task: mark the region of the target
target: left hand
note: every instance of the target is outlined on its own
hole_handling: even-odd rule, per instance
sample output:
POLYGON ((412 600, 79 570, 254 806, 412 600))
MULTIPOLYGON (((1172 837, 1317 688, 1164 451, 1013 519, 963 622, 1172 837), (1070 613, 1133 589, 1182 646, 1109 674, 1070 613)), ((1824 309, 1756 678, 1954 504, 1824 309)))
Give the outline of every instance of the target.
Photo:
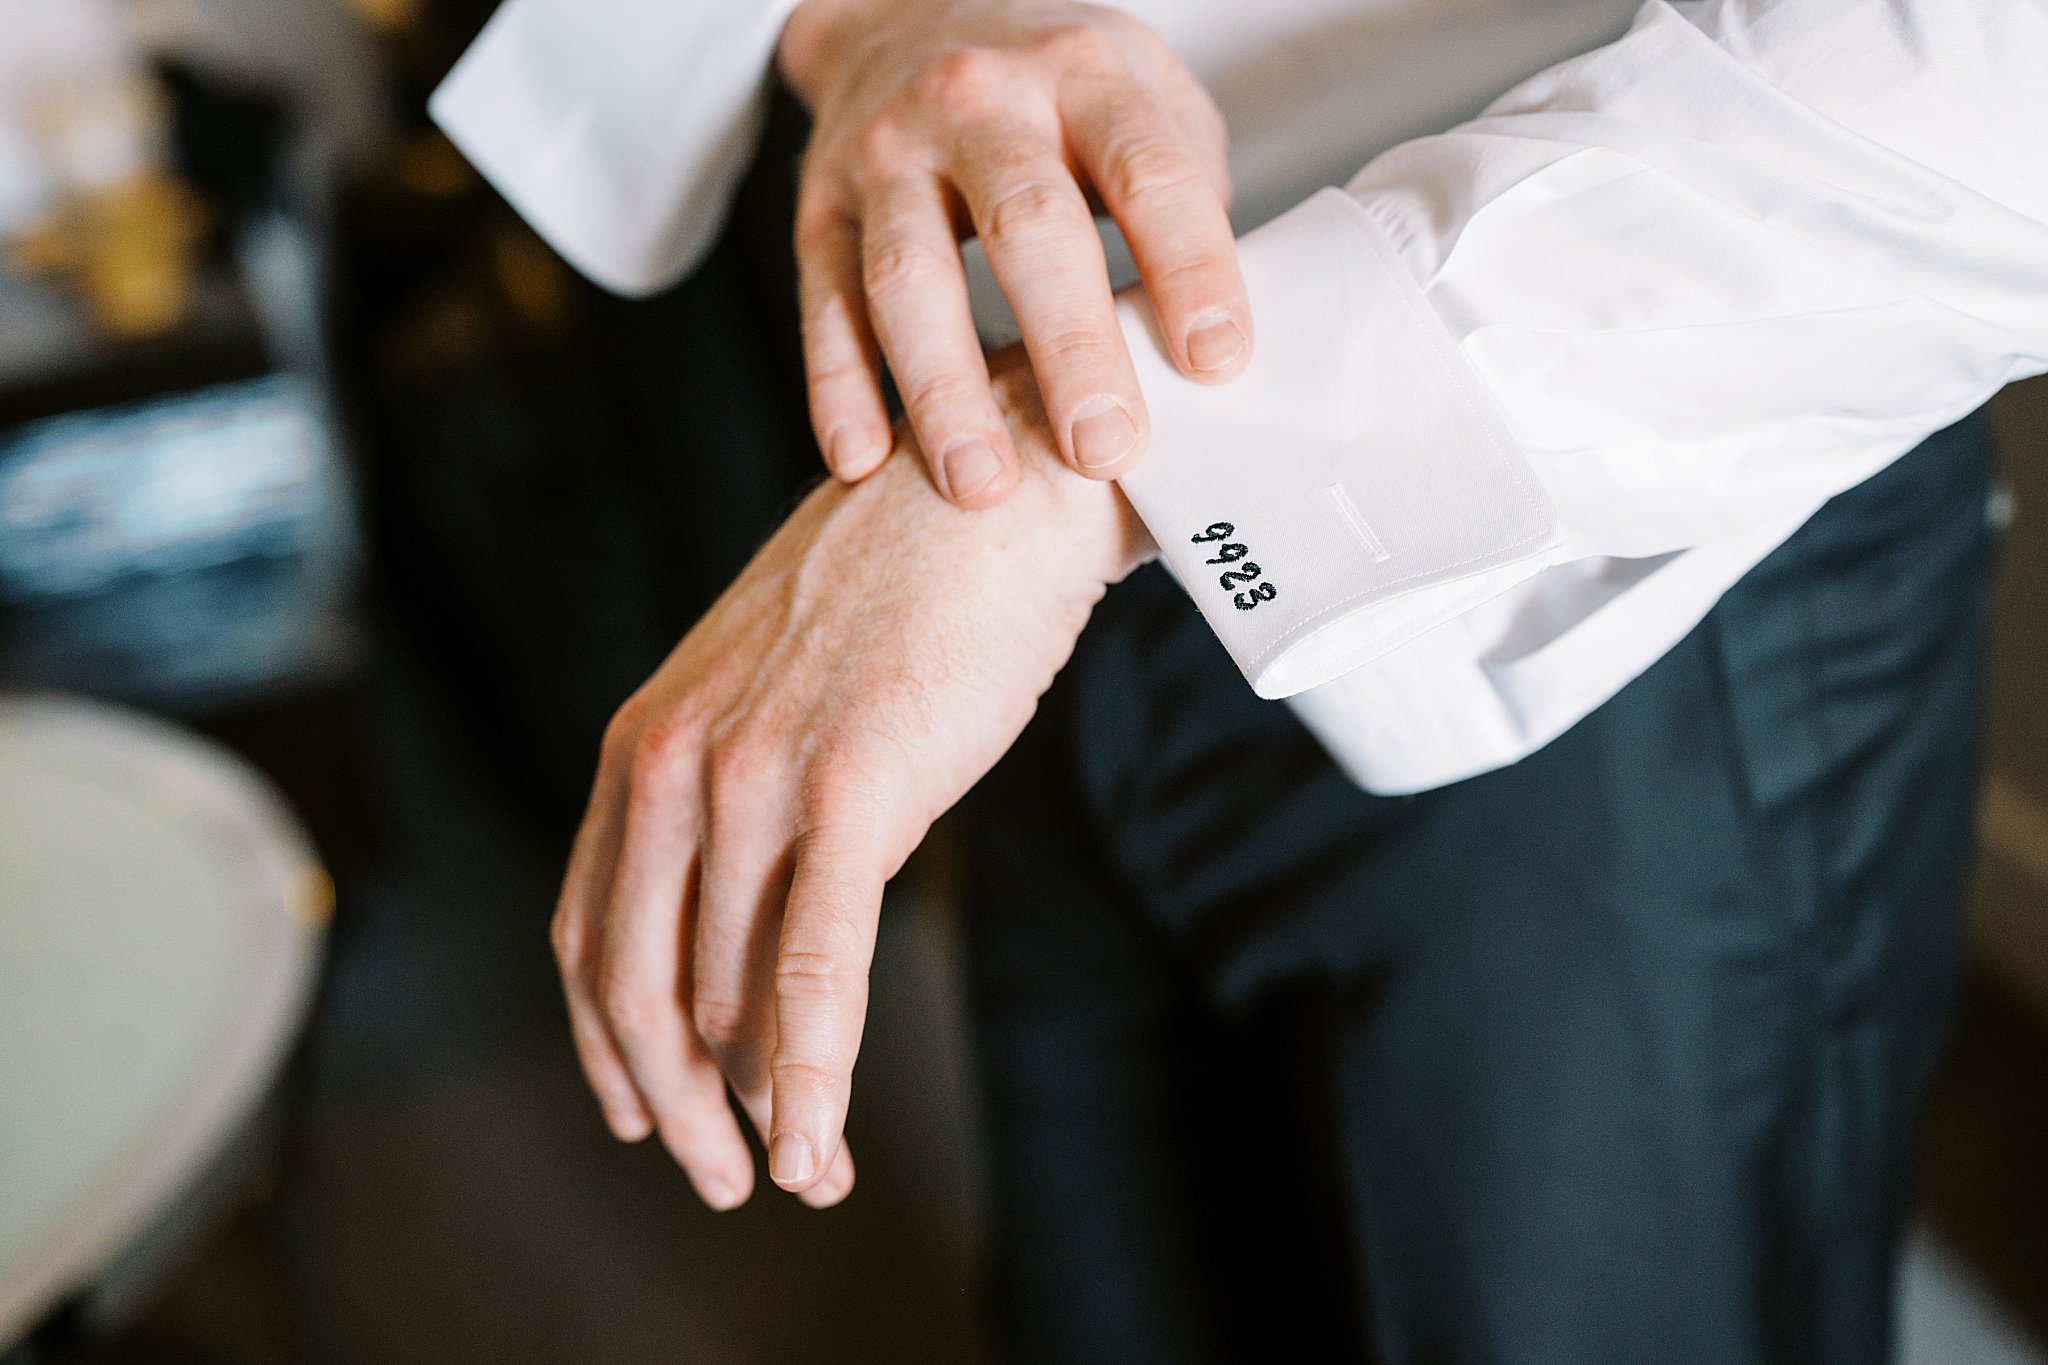
POLYGON ((1148 552, 1150 543, 1115 486, 1082 478, 1061 466, 1029 372, 1013 358, 996 380, 1025 469, 1017 493, 999 508, 970 514, 948 505, 930 487, 908 445, 858 487, 832 483, 815 490, 609 726, 589 810, 578 835, 552 931, 581 1062, 616 1135, 632 1141, 656 1129, 709 1205, 730 1209, 749 1197, 754 1167, 724 1094, 727 1083, 769 1148, 772 1178, 818 1207, 845 1197, 854 1176, 841 1136, 865 1011, 867 975, 883 888, 940 815, 989 769, 1022 730, 1104 589, 1148 552))
POLYGON ((1018 480, 1018 455, 996 404, 973 323, 957 239, 977 234, 1021 328, 1058 449, 1073 469, 1098 480, 1119 477, 1140 457, 1150 425, 1115 307, 1090 201, 1097 200, 1124 232, 1176 366, 1199 382, 1220 383, 1241 372, 1251 353, 1252 323, 1231 229, 1224 124, 1208 94, 1157 32, 1119 9, 1067 0, 804 0, 788 21, 779 47, 782 69, 816 117, 799 184, 796 231, 806 367, 814 428, 833 473, 850 481, 867 476, 891 449, 877 366, 885 359, 938 488, 962 507, 1000 504, 1018 480))

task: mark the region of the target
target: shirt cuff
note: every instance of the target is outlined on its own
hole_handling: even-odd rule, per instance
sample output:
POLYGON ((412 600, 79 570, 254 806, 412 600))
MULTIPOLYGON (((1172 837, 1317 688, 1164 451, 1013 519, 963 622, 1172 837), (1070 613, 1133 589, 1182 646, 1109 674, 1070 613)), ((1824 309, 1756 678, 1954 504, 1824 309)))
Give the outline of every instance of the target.
POLYGON ((775 46, 794 0, 612 0, 595 8, 585 0, 507 0, 433 95, 429 114, 488 180, 563 257, 593 281, 619 294, 655 293, 682 278, 712 245, 758 140, 775 46))
POLYGON ((1277 699, 1325 683, 1400 647, 1542 570, 1559 541, 1555 509, 1486 393, 1377 225, 1349 194, 1330 188, 1241 240, 1239 255, 1257 328, 1255 356, 1245 372, 1225 386, 1198 385, 1176 371, 1148 303, 1134 290, 1120 302, 1124 328, 1151 418, 1150 450, 1122 486, 1173 570, 1259 695, 1277 699))

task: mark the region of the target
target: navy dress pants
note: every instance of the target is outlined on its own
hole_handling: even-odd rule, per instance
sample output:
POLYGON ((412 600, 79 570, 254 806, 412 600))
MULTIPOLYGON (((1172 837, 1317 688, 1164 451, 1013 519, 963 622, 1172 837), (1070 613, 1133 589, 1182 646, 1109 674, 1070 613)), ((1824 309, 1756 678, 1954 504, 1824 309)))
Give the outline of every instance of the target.
POLYGON ((1738 585, 1676 649, 1580 725, 1519 765, 1410 798, 1376 798, 1349 784, 1285 707, 1256 700, 1178 589, 1154 569, 1113 591, 1023 740, 969 801, 970 940, 995 1191, 997 1311, 1007 1357, 1022 1362, 1374 1361, 1384 1365, 1875 1365, 1887 1358, 1895 1256, 1908 1203, 1916 1113, 1950 1013, 1971 828, 1991 547, 1988 434, 1973 417, 1838 498, 1738 585))

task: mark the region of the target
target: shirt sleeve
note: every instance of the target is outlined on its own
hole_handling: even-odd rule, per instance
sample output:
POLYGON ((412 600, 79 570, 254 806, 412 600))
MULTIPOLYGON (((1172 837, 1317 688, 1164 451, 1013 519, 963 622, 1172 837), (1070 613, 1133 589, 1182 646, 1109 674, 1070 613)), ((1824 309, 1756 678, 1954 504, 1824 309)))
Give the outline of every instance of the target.
MULTIPOLYGON (((781 29, 800 0, 506 0, 429 101, 433 120, 552 247, 587 277, 617 293, 638 296, 660 291, 687 275, 713 243, 758 140, 766 90, 781 29)), ((1125 0, 1118 7, 1155 26, 1179 50, 1207 60, 1307 26, 1328 8, 1327 0, 1248 8, 1232 0, 1125 0)))
POLYGON ((585 275, 615 292, 640 296, 661 290, 684 276, 711 246, 757 143, 776 43, 794 0, 506 0, 430 100, 430 115, 477 167, 554 248, 585 275))
POLYGON ((1348 730, 1353 772, 1379 790, 1412 790, 1513 761, 1609 697, 1694 624, 1724 589, 1824 503, 1982 403, 2006 381, 2048 368, 2048 106, 2048 7, 2037 0, 1717 0, 1679 7, 1651 0, 1625 38, 1526 81, 1470 124, 1398 147, 1240 243, 1259 336, 1251 370, 1218 389, 1176 375, 1141 295, 1123 305, 1154 427, 1149 455, 1123 485, 1175 571, 1261 696, 1331 686, 1302 704, 1318 731, 1348 730), (1653 647, 1549 648, 1576 633, 1613 634, 1618 604, 1661 612, 1653 647), (1535 672, 1546 699, 1534 718, 1493 656, 1510 636, 1517 656, 1574 663, 1535 672), (1381 716, 1337 724, 1330 695, 1410 711, 1407 741, 1381 716), (1428 748, 1390 760, 1358 736, 1376 730, 1391 747, 1428 748))

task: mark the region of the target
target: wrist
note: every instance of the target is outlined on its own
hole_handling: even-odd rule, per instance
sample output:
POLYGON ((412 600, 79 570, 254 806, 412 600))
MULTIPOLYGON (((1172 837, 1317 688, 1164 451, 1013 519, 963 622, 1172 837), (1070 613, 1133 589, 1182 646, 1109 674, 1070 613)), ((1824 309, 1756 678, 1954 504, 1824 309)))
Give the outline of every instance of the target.
MULTIPOLYGON (((1020 461, 1021 481, 1010 502, 1044 504, 1031 514, 1072 539, 1072 553, 1088 565, 1103 586, 1117 581, 1159 555, 1158 547, 1128 498, 1115 482, 1085 477, 1069 467, 1057 452, 1041 406, 1035 379, 1019 345, 990 356, 991 381, 998 405, 1008 419, 1020 461)), ((973 517, 994 519, 1000 507, 968 513, 973 517)))
POLYGON ((1160 549, 1149 528, 1139 515, 1118 484, 1110 483, 1118 514, 1118 532, 1120 540, 1121 571, 1118 579, 1160 557, 1160 549))
MULTIPOLYGON (((1054 531, 1064 560, 1083 568, 1089 581, 1098 586, 1113 584, 1159 556, 1159 550, 1144 522, 1116 483, 1078 475, 1052 454, 1024 454, 1023 478, 1010 500, 1038 527, 1054 531)), ((971 517, 994 519, 1000 508, 967 513, 971 517)))

